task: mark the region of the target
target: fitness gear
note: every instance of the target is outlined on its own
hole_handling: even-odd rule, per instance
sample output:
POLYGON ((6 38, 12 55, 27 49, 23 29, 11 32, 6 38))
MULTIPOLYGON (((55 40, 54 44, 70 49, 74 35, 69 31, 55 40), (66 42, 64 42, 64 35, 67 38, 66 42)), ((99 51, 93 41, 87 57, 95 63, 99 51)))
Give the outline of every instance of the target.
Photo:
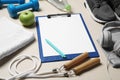
POLYGON ((0 0, 0 6, 1 8, 3 4, 12 4, 10 3, 19 4, 24 4, 25 2, 25 0, 0 0))
POLYGON ((120 0, 107 0, 108 2, 108 3, 114 11, 116 14, 116 15, 120 17, 120 0))
POLYGON ((35 11, 38 11, 39 9, 39 4, 38 0, 30 0, 30 2, 16 6, 12 5, 14 4, 9 4, 7 10, 8 8, 8 11, 11 17, 15 18, 16 16, 17 18, 17 12, 18 12, 31 8, 35 11))
POLYGON ((112 21, 107 23, 106 23, 102 30, 102 36, 100 40, 100 43, 103 49, 103 50, 106 54, 108 59, 113 66, 114 67, 120 67, 120 22, 118 21, 112 21))
POLYGON ((120 34, 120 22, 118 21, 112 21, 107 23, 106 23, 102 31, 103 33, 103 35, 101 39, 101 44, 103 48, 108 49, 108 48, 112 50, 112 49, 115 50, 116 50, 116 47, 118 51, 119 49, 120 48, 118 44, 120 37, 118 34, 119 32, 120 34), (114 47, 114 45, 115 45, 115 46, 114 47))
POLYGON ((28 31, 24 30, 24 28, 22 28, 22 26, 17 25, 13 23, 13 22, 4 17, 2 18, 0 18, 0 25, 5 27, 1 27, 0 32, 1 39, 0 40, 0 48, 1 46, 0 51, 0 60, 6 57, 7 56, 11 55, 12 54, 16 51, 30 43, 35 39, 33 33, 32 33, 28 31))
POLYGON ((18 80, 22 78, 38 78, 42 79, 49 78, 64 77, 70 77, 75 76, 83 72, 84 71, 85 71, 94 67, 100 64, 100 59, 98 58, 93 58, 89 60, 88 59, 88 53, 84 53, 79 56, 75 58, 69 62, 68 62, 59 68, 56 68, 49 72, 47 72, 39 74, 37 73, 39 69, 41 66, 41 60, 40 60, 36 57, 35 56, 25 55, 17 57, 12 61, 9 67, 9 71, 12 76, 11 78, 7 79, 0 79, 3 80, 16 80, 16 79, 18 80), (18 64, 22 62, 22 61, 26 59, 30 59, 29 60, 33 61, 33 68, 27 71, 27 70, 21 73, 19 73, 19 71, 17 69, 18 64), (68 71, 65 70, 68 69, 68 66, 70 70, 68 71))
POLYGON ((107 3, 106 0, 85 0, 85 5, 93 19, 98 22, 102 23, 106 23, 106 22, 115 20, 116 18, 116 17, 113 10, 111 8, 107 3))

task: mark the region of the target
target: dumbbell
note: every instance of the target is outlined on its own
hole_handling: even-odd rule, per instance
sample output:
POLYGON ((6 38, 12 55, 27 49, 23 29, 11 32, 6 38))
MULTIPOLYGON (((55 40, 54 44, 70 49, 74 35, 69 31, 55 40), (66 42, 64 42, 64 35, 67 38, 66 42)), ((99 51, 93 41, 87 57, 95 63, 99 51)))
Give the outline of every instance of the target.
POLYGON ((18 12, 31 8, 35 11, 38 11, 39 9, 39 4, 38 0, 30 0, 30 2, 16 6, 12 5, 14 4, 9 4, 7 8, 10 16, 13 18, 16 18, 17 16, 17 12, 18 12))
POLYGON ((1 8, 3 4, 12 4, 10 3, 19 4, 24 4, 25 2, 25 0, 0 0, 0 6, 1 8))

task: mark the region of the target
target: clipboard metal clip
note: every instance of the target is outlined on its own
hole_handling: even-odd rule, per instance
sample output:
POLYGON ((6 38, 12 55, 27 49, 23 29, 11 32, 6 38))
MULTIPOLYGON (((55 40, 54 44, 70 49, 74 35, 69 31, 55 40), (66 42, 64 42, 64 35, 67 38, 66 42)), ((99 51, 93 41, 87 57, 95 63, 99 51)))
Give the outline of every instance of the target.
POLYGON ((65 13, 67 14, 55 14, 47 15, 47 18, 50 18, 58 16, 67 17, 71 17, 71 14, 69 13, 65 13))

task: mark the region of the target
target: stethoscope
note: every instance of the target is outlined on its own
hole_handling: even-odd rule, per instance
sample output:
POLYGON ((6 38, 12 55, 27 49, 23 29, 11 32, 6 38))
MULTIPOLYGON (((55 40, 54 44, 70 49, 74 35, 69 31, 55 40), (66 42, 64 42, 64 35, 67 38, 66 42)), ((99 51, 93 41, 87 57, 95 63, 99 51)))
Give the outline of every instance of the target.
POLYGON ((36 78, 43 79, 48 78, 63 77, 71 77, 75 76, 79 74, 85 70, 86 70, 95 66, 99 64, 100 64, 100 59, 98 58, 93 58, 91 59, 88 58, 89 56, 87 52, 85 53, 84 53, 76 57, 70 61, 61 66, 62 67, 56 68, 54 69, 49 72, 42 73, 38 73, 39 68, 40 70, 41 65, 41 61, 38 57, 30 55, 22 55, 15 58, 10 64, 8 69, 9 73, 13 76, 9 78, 8 79, 4 79, 0 78, 0 80, 17 80, 27 78, 36 78), (33 66, 30 70, 22 72, 20 72, 17 70, 17 66, 23 61, 25 60, 28 59, 32 61, 33 62, 33 66), (88 59, 90 60, 86 60, 88 61, 85 60, 88 59))

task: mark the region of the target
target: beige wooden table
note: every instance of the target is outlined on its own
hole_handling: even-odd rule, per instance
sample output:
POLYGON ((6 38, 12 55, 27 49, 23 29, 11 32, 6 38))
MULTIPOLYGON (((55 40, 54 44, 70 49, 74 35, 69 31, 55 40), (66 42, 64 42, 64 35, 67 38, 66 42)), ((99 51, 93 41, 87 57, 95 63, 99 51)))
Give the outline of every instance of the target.
MULTIPOLYGON (((87 25, 91 35, 98 50, 100 57, 101 61, 101 65, 95 68, 80 75, 75 77, 65 78, 49 78, 45 80, 110 80, 110 77, 113 80, 120 80, 120 69, 116 69, 109 65, 109 69, 107 69, 107 67, 108 63, 106 58, 99 45, 96 40, 97 40, 100 35, 103 25, 96 22, 92 19, 88 11, 84 6, 84 0, 68 0, 69 4, 73 7, 72 8, 73 13, 80 13, 82 14, 86 24, 87 25)), ((39 57, 38 45, 36 27, 31 28, 27 28, 23 27, 26 29, 34 33, 36 38, 36 40, 31 44, 23 48, 16 52, 12 55, 0 61, 0 77, 3 78, 8 78, 12 76, 8 73, 8 67, 11 61, 16 57, 22 54, 31 54, 39 57)), ((38 12, 34 12, 35 16, 40 16, 50 14, 58 14, 63 13, 63 12, 59 10, 47 2, 43 0, 44 1, 39 1, 40 5, 40 9, 42 9, 38 12)), ((40 73, 52 70, 53 69, 59 67, 67 61, 61 61, 59 62, 43 63, 39 71, 40 73)), ((6 17, 15 23, 22 26, 22 25, 19 20, 20 19, 14 19, 10 18, 8 13, 6 7, 2 7, 4 8, 0 9, 0 15, 1 17, 4 16, 6 17)), ((23 71, 29 68, 29 66, 32 66, 31 61, 28 61, 26 60, 18 66, 18 69, 21 71, 23 71)), ((26 79, 29 80, 40 80, 38 79, 26 79)), ((5 26, 0 26, 0 27, 4 27, 5 26)))

